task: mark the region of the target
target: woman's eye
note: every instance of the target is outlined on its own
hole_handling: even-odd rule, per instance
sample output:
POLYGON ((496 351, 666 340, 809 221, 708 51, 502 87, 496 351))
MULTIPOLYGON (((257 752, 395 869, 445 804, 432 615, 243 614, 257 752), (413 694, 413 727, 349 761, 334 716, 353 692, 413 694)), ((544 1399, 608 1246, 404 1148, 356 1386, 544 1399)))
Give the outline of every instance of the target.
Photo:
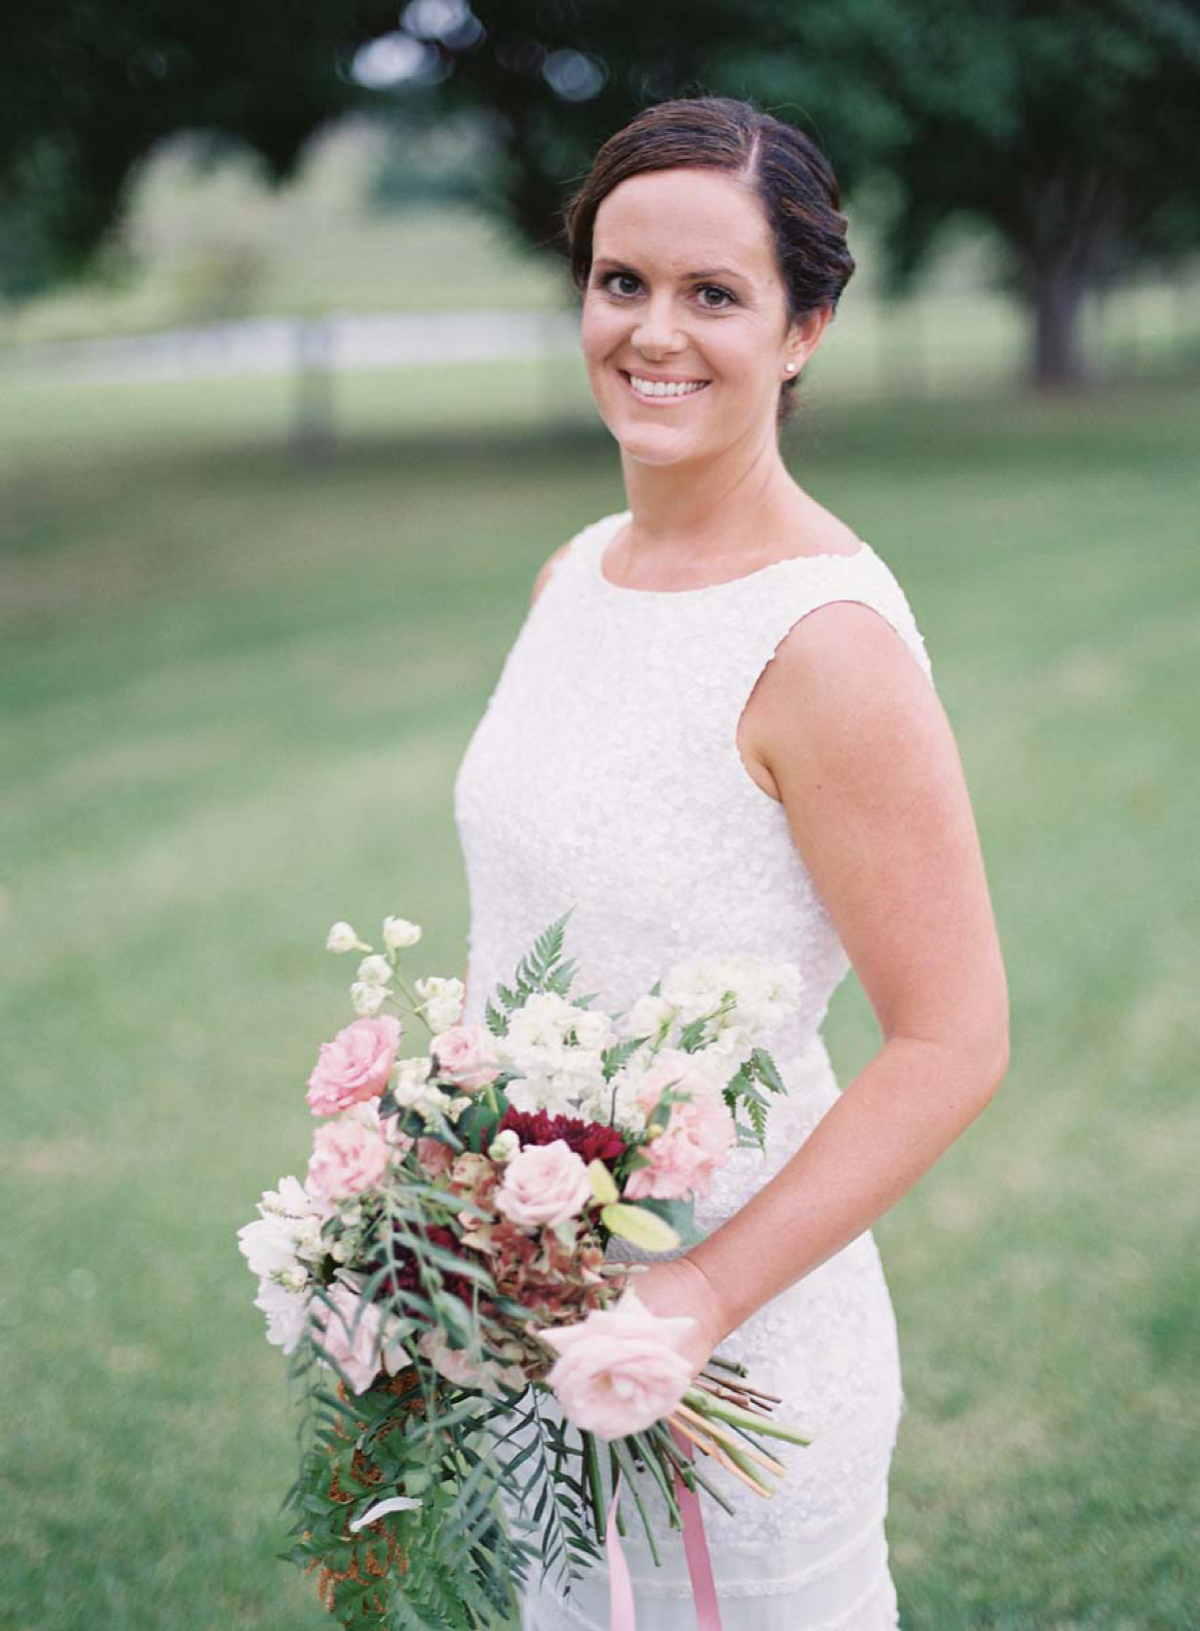
MULTIPOLYGON (((634 274, 617 271, 608 273, 600 278, 600 286, 609 293, 622 297, 627 297, 635 293, 639 280, 634 274), (617 283, 634 285, 633 289, 615 287, 617 283)), ((718 285, 699 285, 698 290, 701 296, 701 305, 709 310, 718 311, 726 309, 727 305, 736 303, 735 298, 729 291, 718 285), (709 294, 719 296, 719 303, 708 299, 709 294)))
POLYGON ((637 280, 632 274, 621 272, 613 272, 601 278, 601 285, 610 292, 626 293, 631 291, 615 291, 612 286, 614 280, 622 280, 636 284, 637 280))

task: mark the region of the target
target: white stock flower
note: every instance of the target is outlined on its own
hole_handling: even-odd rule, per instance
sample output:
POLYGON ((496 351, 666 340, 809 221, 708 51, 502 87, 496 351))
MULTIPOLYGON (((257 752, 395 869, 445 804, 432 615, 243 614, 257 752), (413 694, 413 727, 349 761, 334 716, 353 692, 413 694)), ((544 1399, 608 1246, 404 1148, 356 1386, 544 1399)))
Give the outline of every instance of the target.
POLYGON ((496 1136, 488 1148, 487 1153, 489 1159, 496 1163, 507 1162, 520 1150, 520 1138, 513 1128, 506 1128, 496 1136))
POLYGON ((278 1190, 265 1190, 258 1206, 259 1211, 264 1214, 271 1212, 293 1217, 300 1217, 322 1210, 295 1176, 280 1178, 278 1190))
POLYGON ((413 1102, 412 1106, 428 1125, 438 1111, 445 1117, 452 1120, 451 1112, 452 1096, 441 1089, 436 1084, 428 1083, 413 1102))
POLYGON ((680 1021, 685 1024, 714 1013, 729 993, 733 1003, 720 1020, 720 1027, 741 1026, 757 1032, 775 1027, 798 1007, 802 980, 796 963, 776 962, 753 956, 723 956, 701 955, 674 966, 663 982, 662 995, 678 1008, 680 1021))
POLYGON ((726 969, 722 965, 724 960, 707 955, 699 955, 673 966, 662 982, 662 998, 674 1007, 682 1024, 688 1024, 713 1012, 720 1004, 728 982, 726 969))
POLYGON ((281 1347, 286 1356, 294 1351, 305 1331, 308 1315, 308 1297, 292 1292, 275 1280, 265 1277, 261 1280, 254 1305, 267 1314, 267 1338, 270 1343, 281 1347))
POLYGON ((296 1254, 298 1258, 314 1262, 319 1262, 329 1248, 321 1235, 323 1217, 313 1215, 298 1221, 295 1227, 294 1237, 296 1254))
POLYGON ((302 1258, 318 1258, 325 1249, 320 1236, 322 1223, 329 1214, 326 1208, 313 1199, 295 1176, 280 1179, 278 1190, 265 1190, 256 1207, 261 1216, 237 1230, 239 1248, 253 1273, 260 1276, 290 1274, 306 1279, 302 1258))
POLYGON ((544 1110, 550 1115, 573 1115, 577 1113, 577 1101, 567 1092, 553 1075, 532 1073, 510 1081, 505 1087, 504 1091, 511 1105, 519 1111, 530 1113, 544 1110))
POLYGON ((431 1055, 403 1058, 394 1067, 392 1090, 394 1100, 400 1107, 410 1107, 423 1093, 433 1061, 431 1055))
POLYGON ((675 1019, 677 1011, 672 1003, 661 996, 647 993, 637 999, 626 1016, 622 1028, 626 1037, 641 1036, 655 1036, 664 1025, 669 1026, 675 1019))
POLYGON ((383 922, 383 937, 386 945, 392 950, 402 950, 415 944, 420 940, 423 931, 419 924, 398 916, 387 916, 383 922))
POLYGON ((554 992, 537 992, 530 995, 521 1006, 510 1014, 504 1040, 510 1047, 532 1049, 558 1049, 562 1044, 567 1030, 581 1011, 554 992))
POLYGON ((639 1101, 639 1094, 645 1070, 639 1055, 635 1055, 609 1082, 601 1082, 583 1101, 582 1110, 591 1119, 637 1133, 644 1131, 647 1117, 639 1101))
POLYGON ((372 982, 358 981, 350 986, 350 1000, 356 1014, 363 1018, 376 1014, 388 995, 387 987, 372 982))
POLYGON ((356 978, 361 982, 372 984, 388 984, 392 978, 393 970, 387 958, 379 954, 374 954, 363 959, 359 965, 356 978))
POLYGON ((455 1123, 461 1114, 471 1106, 474 1101, 469 1095, 459 1095, 450 1099, 447 1113, 450 1120, 455 1123))
POLYGON ((743 1064, 749 1059, 757 1044, 755 1035, 747 1025, 735 1023, 722 1028, 713 1041, 703 1052, 721 1060, 726 1069, 726 1080, 743 1064))
POLYGON ((298 1228, 303 1220, 286 1217, 276 1213, 269 1213, 258 1219, 244 1225, 237 1231, 239 1249, 245 1258, 252 1273, 261 1276, 298 1267, 296 1247, 298 1228))
POLYGON ((372 948, 359 939, 354 929, 348 922, 338 921, 332 925, 328 932, 325 949, 339 954, 357 950, 369 952, 372 948))
POLYGON ((427 976, 414 981, 414 989, 421 1002, 427 1023, 435 1034, 449 1029, 460 1021, 463 1008, 464 985, 460 978, 454 977, 427 976))
POLYGON ((617 1036, 610 1016, 602 1011, 575 1007, 571 1028, 574 1032, 578 1047, 595 1052, 603 1052, 615 1043, 617 1036))

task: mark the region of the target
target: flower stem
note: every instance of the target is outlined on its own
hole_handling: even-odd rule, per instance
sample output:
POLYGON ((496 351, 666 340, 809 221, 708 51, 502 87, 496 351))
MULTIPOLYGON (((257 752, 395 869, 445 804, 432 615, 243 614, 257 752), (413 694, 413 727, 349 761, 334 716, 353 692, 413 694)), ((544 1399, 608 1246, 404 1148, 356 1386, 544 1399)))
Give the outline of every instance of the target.
POLYGON ((691 1387, 683 1395, 685 1402, 700 1414, 795 1444, 806 1445, 812 1443, 812 1437, 763 1415, 751 1412, 727 1401, 716 1400, 708 1390, 691 1387))

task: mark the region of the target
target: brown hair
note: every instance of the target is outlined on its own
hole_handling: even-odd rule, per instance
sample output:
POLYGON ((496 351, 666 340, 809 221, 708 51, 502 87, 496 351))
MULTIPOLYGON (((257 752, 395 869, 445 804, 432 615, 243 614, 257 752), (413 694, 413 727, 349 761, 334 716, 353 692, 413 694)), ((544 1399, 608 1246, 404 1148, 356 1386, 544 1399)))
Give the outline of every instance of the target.
MULTIPOLYGON (((572 280, 582 295, 590 278, 594 221, 601 201, 621 182, 636 174, 682 166, 706 167, 733 172, 753 189, 764 209, 786 293, 789 324, 827 305, 833 314, 856 265, 845 241, 847 218, 841 213, 839 185, 827 157, 804 133, 743 99, 708 96, 667 100, 646 108, 602 144, 584 181, 565 206, 564 223, 572 280)), ((798 376, 781 382, 776 424, 789 418, 798 376)))

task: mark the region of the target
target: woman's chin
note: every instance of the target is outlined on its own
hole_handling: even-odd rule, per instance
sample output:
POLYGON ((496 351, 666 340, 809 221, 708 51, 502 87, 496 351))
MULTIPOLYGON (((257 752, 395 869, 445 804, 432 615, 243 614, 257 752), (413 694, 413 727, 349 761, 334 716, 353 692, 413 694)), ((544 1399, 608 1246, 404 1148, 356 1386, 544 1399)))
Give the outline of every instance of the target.
POLYGON ((626 457, 650 465, 667 465, 689 461, 703 451, 696 436, 680 427, 634 425, 625 419, 608 420, 609 429, 626 457))

